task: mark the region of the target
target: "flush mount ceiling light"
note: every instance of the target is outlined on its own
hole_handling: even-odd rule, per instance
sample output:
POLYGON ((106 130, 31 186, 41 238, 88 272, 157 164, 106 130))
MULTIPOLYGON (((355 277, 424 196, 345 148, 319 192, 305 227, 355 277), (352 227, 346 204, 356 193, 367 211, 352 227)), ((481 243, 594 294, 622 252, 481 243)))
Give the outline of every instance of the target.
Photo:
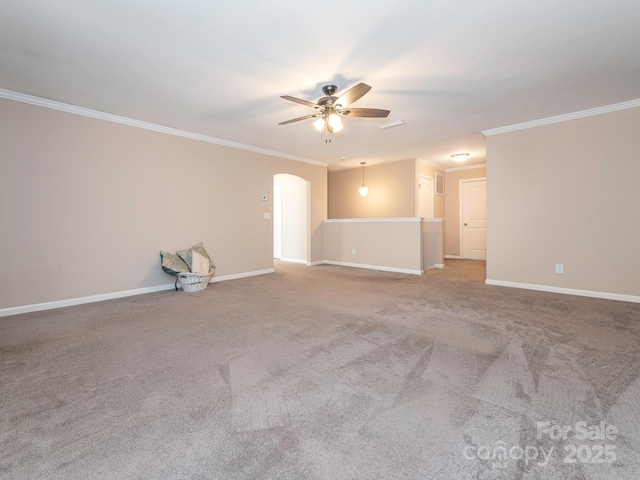
POLYGON ((361 187, 359 187, 359 192, 362 197, 365 197, 368 193, 368 188, 369 187, 365 186, 364 175, 364 167, 366 163, 367 162, 361 162, 362 168, 362 178, 363 178, 361 187))
POLYGON ((386 129, 395 127, 400 126, 405 124, 406 123, 402 120, 397 120, 395 121, 383 124, 376 126, 380 129, 386 129))
POLYGON ((451 155, 451 157, 454 161, 459 163, 463 162, 468 158, 470 154, 468 153, 459 153, 451 155))

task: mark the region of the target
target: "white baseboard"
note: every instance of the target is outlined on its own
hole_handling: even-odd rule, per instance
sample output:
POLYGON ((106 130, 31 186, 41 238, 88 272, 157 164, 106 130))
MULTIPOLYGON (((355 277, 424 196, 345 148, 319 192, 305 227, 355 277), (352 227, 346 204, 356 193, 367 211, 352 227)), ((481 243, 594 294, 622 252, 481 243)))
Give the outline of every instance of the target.
POLYGON ((447 259, 464 259, 464 257, 457 255, 445 255, 444 258, 447 259))
POLYGON ((131 296, 144 294, 173 289, 175 288, 174 283, 168 284, 110 293, 82 297, 57 301, 47 302, 22 306, 0 309, 0 317, 40 311, 97 302, 131 296))
POLYGON ((403 269, 391 267, 380 266, 363 264, 355 263, 334 261, 328 260, 324 260, 323 264, 342 266, 375 270, 399 273, 418 275, 424 274, 424 270, 419 270, 403 269))
MULTIPOLYGON (((56 301, 0 309, 0 317, 4 317, 8 316, 66 307, 109 300, 150 293, 175 289, 175 283, 173 283, 156 286, 109 293, 56 301)), ((264 270, 256 271, 211 278, 210 283, 243 278, 262 274, 273 273, 275 269, 268 269, 264 270)))
POLYGON ((308 262, 305 260, 289 258, 280 258, 279 260, 283 262, 294 263, 303 264, 308 265, 308 262))
POLYGON ((274 268, 269 268, 271 269, 266 269, 257 271, 245 272, 242 273, 223 276, 216 277, 212 277, 210 283, 245 278, 260 275, 267 274, 276 272, 274 268))
POLYGON ((440 269, 444 268, 445 265, 443 264, 434 264, 428 267, 424 268, 424 272, 425 271, 433 269, 440 269))
POLYGON ((485 284, 490 285, 524 289, 554 293, 573 295, 596 298, 636 303, 640 303, 640 296, 593 291, 550 286, 544 285, 532 284, 486 279, 485 284))
POLYGON ((324 260, 319 260, 321 261, 316 261, 307 263, 308 266, 316 266, 321 265, 325 263, 324 260))

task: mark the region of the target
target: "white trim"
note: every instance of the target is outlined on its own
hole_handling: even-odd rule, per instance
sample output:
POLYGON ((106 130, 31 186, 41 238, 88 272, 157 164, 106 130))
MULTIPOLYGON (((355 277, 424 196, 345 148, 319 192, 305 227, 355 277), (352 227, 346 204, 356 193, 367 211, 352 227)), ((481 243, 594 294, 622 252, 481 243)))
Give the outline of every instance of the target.
POLYGON ((516 288, 554 293, 573 295, 596 298, 636 303, 640 303, 640 296, 623 294, 610 293, 568 288, 543 285, 512 282, 497 280, 486 279, 485 284, 489 285, 516 288))
POLYGON ((324 260, 319 260, 321 261, 317 261, 309 262, 306 264, 309 266, 316 266, 321 265, 325 263, 324 260))
POLYGON ((307 264, 309 263, 305 260, 288 258, 280 258, 279 260, 283 262, 295 263, 302 264, 307 264))
POLYGON ((477 164, 454 167, 447 168, 445 171, 447 173, 457 171, 471 170, 475 169, 486 168, 486 163, 482 164, 477 164))
POLYGON ((6 99, 78 115, 129 126, 153 131, 219 145, 250 151, 267 155, 325 167, 329 164, 293 155, 235 142, 151 123, 77 106, 7 90, 0 89, 0 98, 6 99))
POLYGON ((382 222, 419 222, 422 220, 421 217, 391 217, 387 218, 357 218, 325 219, 324 222, 327 223, 368 223, 373 222, 377 223, 382 222))
POLYGON ((426 268, 425 271, 433 269, 441 269, 445 267, 445 265, 443 264, 435 264, 431 266, 426 268))
POLYGON ((344 262, 328 260, 324 260, 324 264, 339 266, 351 267, 383 271, 390 272, 407 274, 420 275, 424 274, 424 270, 400 269, 400 268, 371 265, 355 263, 348 262, 344 262))
POLYGON ((104 294, 95 295, 76 298, 49 302, 0 309, 0 317, 8 316, 59 308, 103 301, 156 292, 174 289, 175 287, 174 283, 151 287, 147 287, 104 294))
POLYGON ((447 259, 465 259, 461 256, 457 255, 445 255, 444 258, 447 259))
MULTIPOLYGON (((175 289, 175 283, 161 285, 109 293, 56 301, 0 309, 0 317, 3 317, 22 314, 66 307, 109 300, 150 293, 175 289)), ((274 269, 263 270, 211 278, 210 283, 222 281, 242 278, 274 272, 274 269)))
POLYGON ((423 218, 420 220, 424 223, 440 223, 444 222, 444 219, 442 218, 423 218))
POLYGON ((245 278, 255 276, 266 274, 275 273, 275 268, 266 269, 262 270, 246 272, 235 274, 217 277, 213 277, 210 282, 211 283, 230 280, 245 278))
POLYGON ((603 114, 610 113, 631 108, 640 107, 640 99, 629 101, 570 113, 511 125, 482 131, 485 136, 489 136, 546 125, 603 114))

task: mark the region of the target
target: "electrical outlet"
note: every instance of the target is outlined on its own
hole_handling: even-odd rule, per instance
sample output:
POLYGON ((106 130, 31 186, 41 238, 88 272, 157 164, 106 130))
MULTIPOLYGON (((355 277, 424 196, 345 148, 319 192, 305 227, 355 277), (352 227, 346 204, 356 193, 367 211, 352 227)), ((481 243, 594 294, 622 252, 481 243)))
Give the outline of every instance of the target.
POLYGON ((352 254, 355 255, 356 254, 356 250, 354 247, 352 250, 352 254))
POLYGON ((563 274, 564 272, 564 265, 562 264, 556 264, 555 267, 555 273, 559 274, 563 274))

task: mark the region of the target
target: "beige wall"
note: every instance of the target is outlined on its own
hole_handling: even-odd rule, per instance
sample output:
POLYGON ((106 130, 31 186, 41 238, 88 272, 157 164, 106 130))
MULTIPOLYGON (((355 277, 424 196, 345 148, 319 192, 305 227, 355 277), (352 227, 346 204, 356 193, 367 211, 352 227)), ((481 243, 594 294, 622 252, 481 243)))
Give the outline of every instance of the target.
POLYGON ((487 138, 488 214, 487 280, 528 284, 636 296, 640 296, 640 223, 639 219, 640 191, 638 184, 640 177, 640 107, 622 111, 492 136, 487 138), (564 264, 565 274, 553 273, 556 263, 564 264))
POLYGON ((463 180, 486 177, 486 168, 484 167, 464 170, 447 171, 445 175, 445 193, 444 197, 445 209, 445 255, 456 256, 461 256, 460 247, 460 181, 463 180))
POLYGON ((217 265, 216 277, 272 269, 273 243, 271 220, 264 220, 263 214, 272 210, 273 174, 291 173, 311 182, 311 261, 321 261, 324 255, 322 223, 326 216, 327 168, 69 114, 7 100, 0 100, 0 140, 1 150, 0 201, 0 252, 3 271, 0 292, 0 309, 168 284, 174 279, 161 271, 158 250, 176 251, 202 240, 217 265), (269 202, 260 201, 261 194, 269 195, 269 202))
POLYGON ((324 225, 325 239, 325 262, 331 263, 366 267, 420 274, 422 269, 421 223, 418 218, 400 218, 386 219, 334 219, 326 220, 324 225))
POLYGON ((394 217, 411 217, 416 215, 417 201, 416 187, 417 183, 415 160, 405 160, 401 161, 371 166, 365 166, 365 183, 369 188, 368 194, 365 198, 360 196, 358 189, 362 184, 362 167, 358 168, 329 172, 329 201, 328 208, 329 218, 371 218, 394 217))
POLYGON ((432 219, 422 219, 422 238, 423 260, 423 269, 426 270, 432 268, 441 268, 444 264, 444 222, 442 218, 432 219))

